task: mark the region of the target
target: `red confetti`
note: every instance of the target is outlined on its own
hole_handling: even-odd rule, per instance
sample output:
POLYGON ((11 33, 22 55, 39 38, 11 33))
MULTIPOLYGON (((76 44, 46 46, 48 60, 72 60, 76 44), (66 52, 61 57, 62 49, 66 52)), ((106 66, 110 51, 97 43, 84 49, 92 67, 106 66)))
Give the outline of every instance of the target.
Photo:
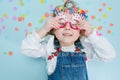
POLYGON ((21 22, 25 19, 22 17, 18 17, 18 21, 21 22))
POLYGON ((103 6, 105 7, 106 5, 105 1, 102 5, 103 6))
POLYGON ((14 54, 12 53, 14 52, 10 51, 8 52, 9 56, 12 56, 14 54))
POLYGON ((91 16, 91 19, 95 19, 95 16, 91 16))
POLYGON ((113 27, 115 25, 112 23, 110 23, 110 27, 113 27))
POLYGON ((30 21, 28 24, 28 27, 31 27, 32 25, 32 23, 30 21))
POLYGON ((108 30, 107 33, 110 34, 111 32, 111 30, 108 30))
POLYGON ((46 12, 45 17, 49 17, 49 14, 47 13, 46 12))
POLYGON ((102 12, 102 8, 99 8, 99 12, 102 12))
POLYGON ((16 27, 15 26, 15 31, 18 31, 20 29, 16 27))
POLYGON ((98 26, 98 30, 102 30, 103 27, 102 26, 98 26))

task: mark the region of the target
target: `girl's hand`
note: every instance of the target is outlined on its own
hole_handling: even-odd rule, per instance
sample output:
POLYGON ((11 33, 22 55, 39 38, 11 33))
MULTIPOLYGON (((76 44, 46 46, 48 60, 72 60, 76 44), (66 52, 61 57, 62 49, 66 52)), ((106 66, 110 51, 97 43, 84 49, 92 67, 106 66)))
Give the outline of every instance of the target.
POLYGON ((58 29, 60 25, 58 23, 58 18, 56 17, 52 17, 47 19, 45 24, 43 28, 47 31, 45 32, 49 32, 51 29, 55 28, 53 29, 58 29))
POLYGON ((80 33, 82 36, 89 37, 92 33, 93 31, 90 23, 82 16, 81 15, 80 23, 81 21, 80 26, 80 33))

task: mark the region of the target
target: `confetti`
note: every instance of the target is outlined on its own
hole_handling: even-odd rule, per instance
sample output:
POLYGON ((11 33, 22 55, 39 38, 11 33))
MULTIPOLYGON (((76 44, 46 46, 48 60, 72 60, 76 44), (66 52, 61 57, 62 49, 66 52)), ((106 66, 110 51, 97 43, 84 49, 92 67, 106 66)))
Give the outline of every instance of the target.
POLYGON ((28 31, 29 30, 25 29, 24 32, 27 33, 28 31))
POLYGON ((5 29, 7 27, 4 25, 3 24, 2 29, 5 29))
POLYGON ((97 18, 95 16, 91 16, 91 19, 95 20, 93 19, 97 18))
POLYGON ((98 26, 98 30, 102 30, 103 27, 102 26, 98 26))
POLYGON ((2 53, 6 55, 7 55, 7 52, 2 53))
POLYGON ((49 13, 45 13, 45 16, 46 18, 49 17, 49 13))
POLYGON ((105 1, 103 4, 102 2, 102 6, 105 7, 106 5, 105 1))
POLYGON ((40 3, 43 4, 44 2, 44 0, 40 0, 40 3))
POLYGON ((15 27, 15 31, 19 31, 19 28, 15 27))
POLYGON ((115 25, 112 23, 110 23, 109 26, 112 27, 115 25))
POLYGON ((13 15, 12 20, 17 20, 17 18, 18 17, 14 16, 13 15))
POLYGON ((22 6, 24 5, 24 4, 22 0, 21 0, 17 3, 22 6))
POLYGON ((24 19, 23 17, 18 17, 18 22, 22 22, 24 19))
POLYGON ((16 11, 17 9, 17 7, 13 7, 13 10, 16 11))
POLYGON ((12 2, 14 0, 9 0, 7 1, 12 2))
POLYGON ((4 18, 8 18, 8 16, 5 12, 2 16, 4 18))
POLYGON ((106 13, 102 15, 103 18, 107 18, 107 14, 106 13))
POLYGON ((49 6, 51 11, 52 9, 53 11, 53 5, 52 4, 49 6))
POLYGON ((22 14, 22 16, 20 17, 26 18, 26 14, 22 14))
POLYGON ((112 7, 108 7, 108 10, 111 11, 112 9, 112 7))
POLYGON ((31 27, 32 25, 32 23, 30 21, 28 24, 28 27, 31 27))
POLYGON ((107 30, 107 33, 110 34, 111 34, 112 31, 111 30, 107 30))
POLYGON ((3 22, 3 20, 4 19, 0 18, 0 22, 3 22))
POLYGON ((12 50, 11 52, 10 50, 8 53, 9 56, 12 56, 13 54, 12 50))
POLYGON ((97 11, 102 12, 102 8, 98 8, 100 9, 97 11))

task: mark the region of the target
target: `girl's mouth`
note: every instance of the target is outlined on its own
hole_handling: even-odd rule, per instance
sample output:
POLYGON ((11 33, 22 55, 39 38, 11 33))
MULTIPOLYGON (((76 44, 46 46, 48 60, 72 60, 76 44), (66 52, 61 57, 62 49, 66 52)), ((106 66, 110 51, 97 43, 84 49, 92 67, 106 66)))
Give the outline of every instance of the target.
POLYGON ((72 36, 72 34, 68 33, 63 33, 63 36, 72 36))

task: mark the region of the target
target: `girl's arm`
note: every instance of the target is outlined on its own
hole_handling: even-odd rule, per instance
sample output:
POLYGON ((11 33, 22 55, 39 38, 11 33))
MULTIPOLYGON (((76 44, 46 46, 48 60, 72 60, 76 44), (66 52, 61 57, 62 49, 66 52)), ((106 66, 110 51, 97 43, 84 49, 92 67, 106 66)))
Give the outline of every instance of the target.
POLYGON ((46 55, 46 51, 45 50, 46 44, 44 38, 43 39, 41 38, 40 37, 37 32, 33 31, 30 35, 29 33, 23 41, 22 39, 22 44, 21 49, 22 53, 28 56, 33 57, 45 57, 46 55), (43 46, 43 44, 44 44, 44 45, 43 46))
POLYGON ((103 61, 107 61, 112 59, 116 56, 115 51, 113 47, 108 41, 106 38, 101 35, 97 35, 99 34, 95 31, 93 31, 93 32, 90 36, 86 38, 87 37, 84 37, 80 39, 82 43, 85 48, 85 50, 89 59, 98 59, 103 61))

